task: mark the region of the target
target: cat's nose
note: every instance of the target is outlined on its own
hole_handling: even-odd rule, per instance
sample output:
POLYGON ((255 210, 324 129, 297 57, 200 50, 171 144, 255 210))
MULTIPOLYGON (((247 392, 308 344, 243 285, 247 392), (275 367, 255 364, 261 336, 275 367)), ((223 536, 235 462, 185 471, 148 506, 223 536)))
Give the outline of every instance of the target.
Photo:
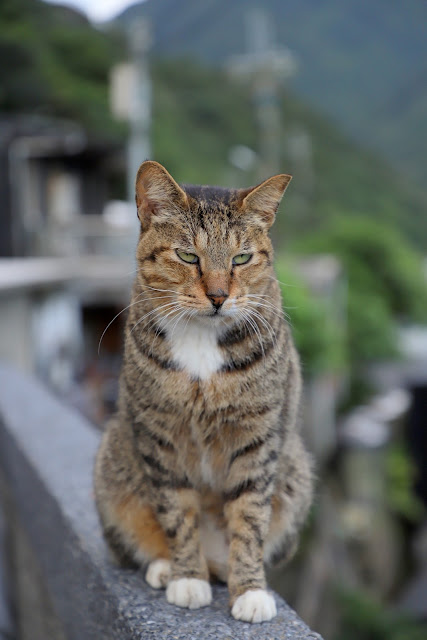
POLYGON ((228 296, 228 294, 221 290, 213 293, 208 293, 206 294, 209 299, 210 299, 214 307, 218 310, 222 305, 228 296))

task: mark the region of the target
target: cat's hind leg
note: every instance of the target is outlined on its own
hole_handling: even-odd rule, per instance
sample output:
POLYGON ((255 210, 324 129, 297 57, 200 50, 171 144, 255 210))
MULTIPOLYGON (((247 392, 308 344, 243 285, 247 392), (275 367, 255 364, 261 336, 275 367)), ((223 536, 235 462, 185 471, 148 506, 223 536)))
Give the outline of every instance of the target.
POLYGON ((120 424, 118 420, 113 418, 103 436, 96 460, 95 469, 95 495, 104 535, 113 558, 120 566, 137 568, 149 564, 146 576, 147 582, 154 588, 167 587, 170 570, 169 558, 170 554, 168 541, 163 528, 158 520, 157 511, 151 505, 144 480, 135 461, 131 437, 127 437, 126 425, 120 424))
POLYGON ((298 545, 300 530, 305 521, 312 502, 312 495, 313 475, 311 458, 306 451, 298 434, 294 434, 288 445, 286 454, 281 462, 278 478, 272 498, 272 511, 269 531, 265 541, 264 550, 264 561, 269 565, 275 566, 285 563, 291 559, 296 551, 298 545))
POLYGON ((139 498, 134 496, 129 496, 115 503, 111 502, 108 506, 108 515, 105 514, 105 505, 103 521, 104 527, 104 535, 115 558, 121 566, 143 566, 149 563, 146 575, 147 582, 154 588, 166 588, 170 575, 170 567, 168 542, 163 529, 157 519, 152 507, 141 502, 139 498))
POLYGON ((170 579, 171 571, 171 562, 167 559, 160 558, 150 562, 147 569, 145 576, 146 581, 152 588, 157 589, 166 588, 170 579))

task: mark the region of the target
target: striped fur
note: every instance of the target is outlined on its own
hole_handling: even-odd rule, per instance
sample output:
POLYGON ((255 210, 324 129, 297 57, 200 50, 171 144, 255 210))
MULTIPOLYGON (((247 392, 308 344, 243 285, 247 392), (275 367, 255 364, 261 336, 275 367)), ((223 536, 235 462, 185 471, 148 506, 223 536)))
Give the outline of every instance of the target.
MULTIPOLYGON (((165 563, 153 564, 146 577, 154 586, 169 581, 168 599, 181 606, 202 606, 211 600, 204 584, 211 573, 228 582, 231 604, 248 591, 265 590, 264 562, 287 560, 291 556, 311 502, 312 481, 311 464, 298 433, 298 414, 301 384, 298 358, 288 326, 283 317, 280 293, 272 266, 273 253, 268 231, 290 176, 277 176, 254 188, 245 191, 186 186, 179 187, 160 164, 146 161, 139 169, 136 192, 141 231, 137 252, 138 267, 125 335, 125 348, 117 413, 105 432, 97 458, 95 474, 96 501, 107 541, 120 562, 148 563, 161 559, 170 562, 170 572, 165 572, 165 563), (199 262, 192 264, 182 262, 175 250, 198 255, 199 262), (234 265, 231 258, 245 252, 253 255, 246 264, 234 265), (215 293, 225 299, 218 313, 207 294, 215 293), (163 579, 157 577, 161 566, 163 579)), ((251 610, 252 595, 232 611, 251 610)))

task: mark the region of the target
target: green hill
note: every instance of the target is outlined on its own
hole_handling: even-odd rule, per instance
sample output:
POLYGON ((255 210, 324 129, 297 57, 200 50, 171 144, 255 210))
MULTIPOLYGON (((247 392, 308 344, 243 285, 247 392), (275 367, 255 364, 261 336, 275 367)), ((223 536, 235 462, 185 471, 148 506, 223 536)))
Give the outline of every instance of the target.
POLYGON ((118 54, 118 45, 115 39, 94 28, 82 14, 62 6, 55 6, 36 0, 3 0, 0 4, 0 58, 3 62, 0 66, 0 111, 5 112, 23 112, 74 119, 82 123, 93 133, 114 129, 114 124, 109 115, 108 100, 108 80, 110 68, 118 54))
MULTIPOLYGON (((285 199, 286 214, 281 222, 285 235, 300 234, 321 226, 336 215, 366 215, 395 224, 420 246, 427 242, 427 221, 424 214, 427 207, 427 198, 425 192, 416 189, 401 175, 374 156, 352 143, 331 124, 292 96, 284 94, 282 98, 283 129, 281 145, 283 150, 282 170, 295 174, 285 199), (312 149, 310 167, 300 166, 291 152, 291 140, 295 133, 304 133, 312 149)), ((165 164, 178 180, 224 184, 253 182, 254 176, 232 171, 228 161, 229 150, 233 145, 243 144, 256 149, 257 133, 248 89, 233 84, 223 72, 204 68, 188 61, 184 64, 175 62, 157 62, 154 68, 154 146, 157 159, 165 164)))
MULTIPOLYGON (((84 125, 91 136, 124 136, 124 128, 114 123, 108 111, 108 80, 110 67, 116 61, 126 57, 124 46, 117 34, 95 29, 80 13, 61 7, 53 7, 37 0, 4 0, 0 7, 0 55, 10 63, 0 68, 0 110, 4 113, 29 112, 71 118, 84 125)), ((334 216, 363 214, 394 223, 421 246, 427 241, 426 194, 412 187, 404 177, 348 140, 329 122, 288 93, 283 93, 281 100, 283 129, 280 145, 283 150, 280 169, 296 175, 285 200, 286 215, 280 218, 284 238, 301 235, 308 229, 319 228, 334 216), (303 162, 292 151, 297 136, 305 138, 308 155, 303 162)), ((152 69, 154 88, 153 139, 154 154, 180 181, 240 185, 254 183, 257 176, 232 168, 228 160, 231 147, 241 143, 257 150, 257 129, 249 89, 235 84, 221 70, 203 67, 187 60, 155 62, 152 69)), ((199 5, 202 15, 206 7, 212 7, 212 20, 216 13, 216 1, 199 5)))
POLYGON ((278 43, 291 48, 298 58, 300 70, 291 81, 291 89, 315 108, 324 112, 340 123, 344 130, 360 143, 382 153, 400 171, 404 170, 423 187, 427 181, 427 166, 424 159, 427 146, 427 86, 425 82, 427 51, 427 3, 423 0, 374 0, 370 3, 366 0, 297 0, 266 0, 249 3, 245 0, 179 0, 148 0, 128 8, 117 19, 121 25, 128 23, 141 13, 149 17, 154 26, 154 51, 161 56, 191 56, 214 65, 222 64, 232 54, 245 52, 245 15, 252 6, 259 5, 272 16, 278 43))

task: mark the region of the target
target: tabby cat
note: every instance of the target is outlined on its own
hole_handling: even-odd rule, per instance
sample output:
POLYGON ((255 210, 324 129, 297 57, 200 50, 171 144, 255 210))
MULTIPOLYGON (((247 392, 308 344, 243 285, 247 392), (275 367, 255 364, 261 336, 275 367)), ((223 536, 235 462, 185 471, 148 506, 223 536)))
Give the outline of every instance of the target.
POLYGON ((272 266, 273 252, 268 232, 291 176, 278 174, 256 187, 244 190, 178 185, 162 165, 146 160, 139 169, 136 182, 136 200, 140 226, 136 275, 125 333, 125 346, 117 412, 104 434, 95 466, 96 500, 106 540, 119 562, 147 566, 146 580, 153 589, 166 588, 167 601, 181 607, 198 608, 211 603, 210 576, 228 583, 232 616, 252 623, 270 620, 276 613, 274 597, 266 590, 264 564, 288 560, 295 550, 299 530, 306 517, 312 498, 311 462, 298 434, 298 415, 301 383, 299 361, 288 326, 283 317, 281 297, 272 266))

